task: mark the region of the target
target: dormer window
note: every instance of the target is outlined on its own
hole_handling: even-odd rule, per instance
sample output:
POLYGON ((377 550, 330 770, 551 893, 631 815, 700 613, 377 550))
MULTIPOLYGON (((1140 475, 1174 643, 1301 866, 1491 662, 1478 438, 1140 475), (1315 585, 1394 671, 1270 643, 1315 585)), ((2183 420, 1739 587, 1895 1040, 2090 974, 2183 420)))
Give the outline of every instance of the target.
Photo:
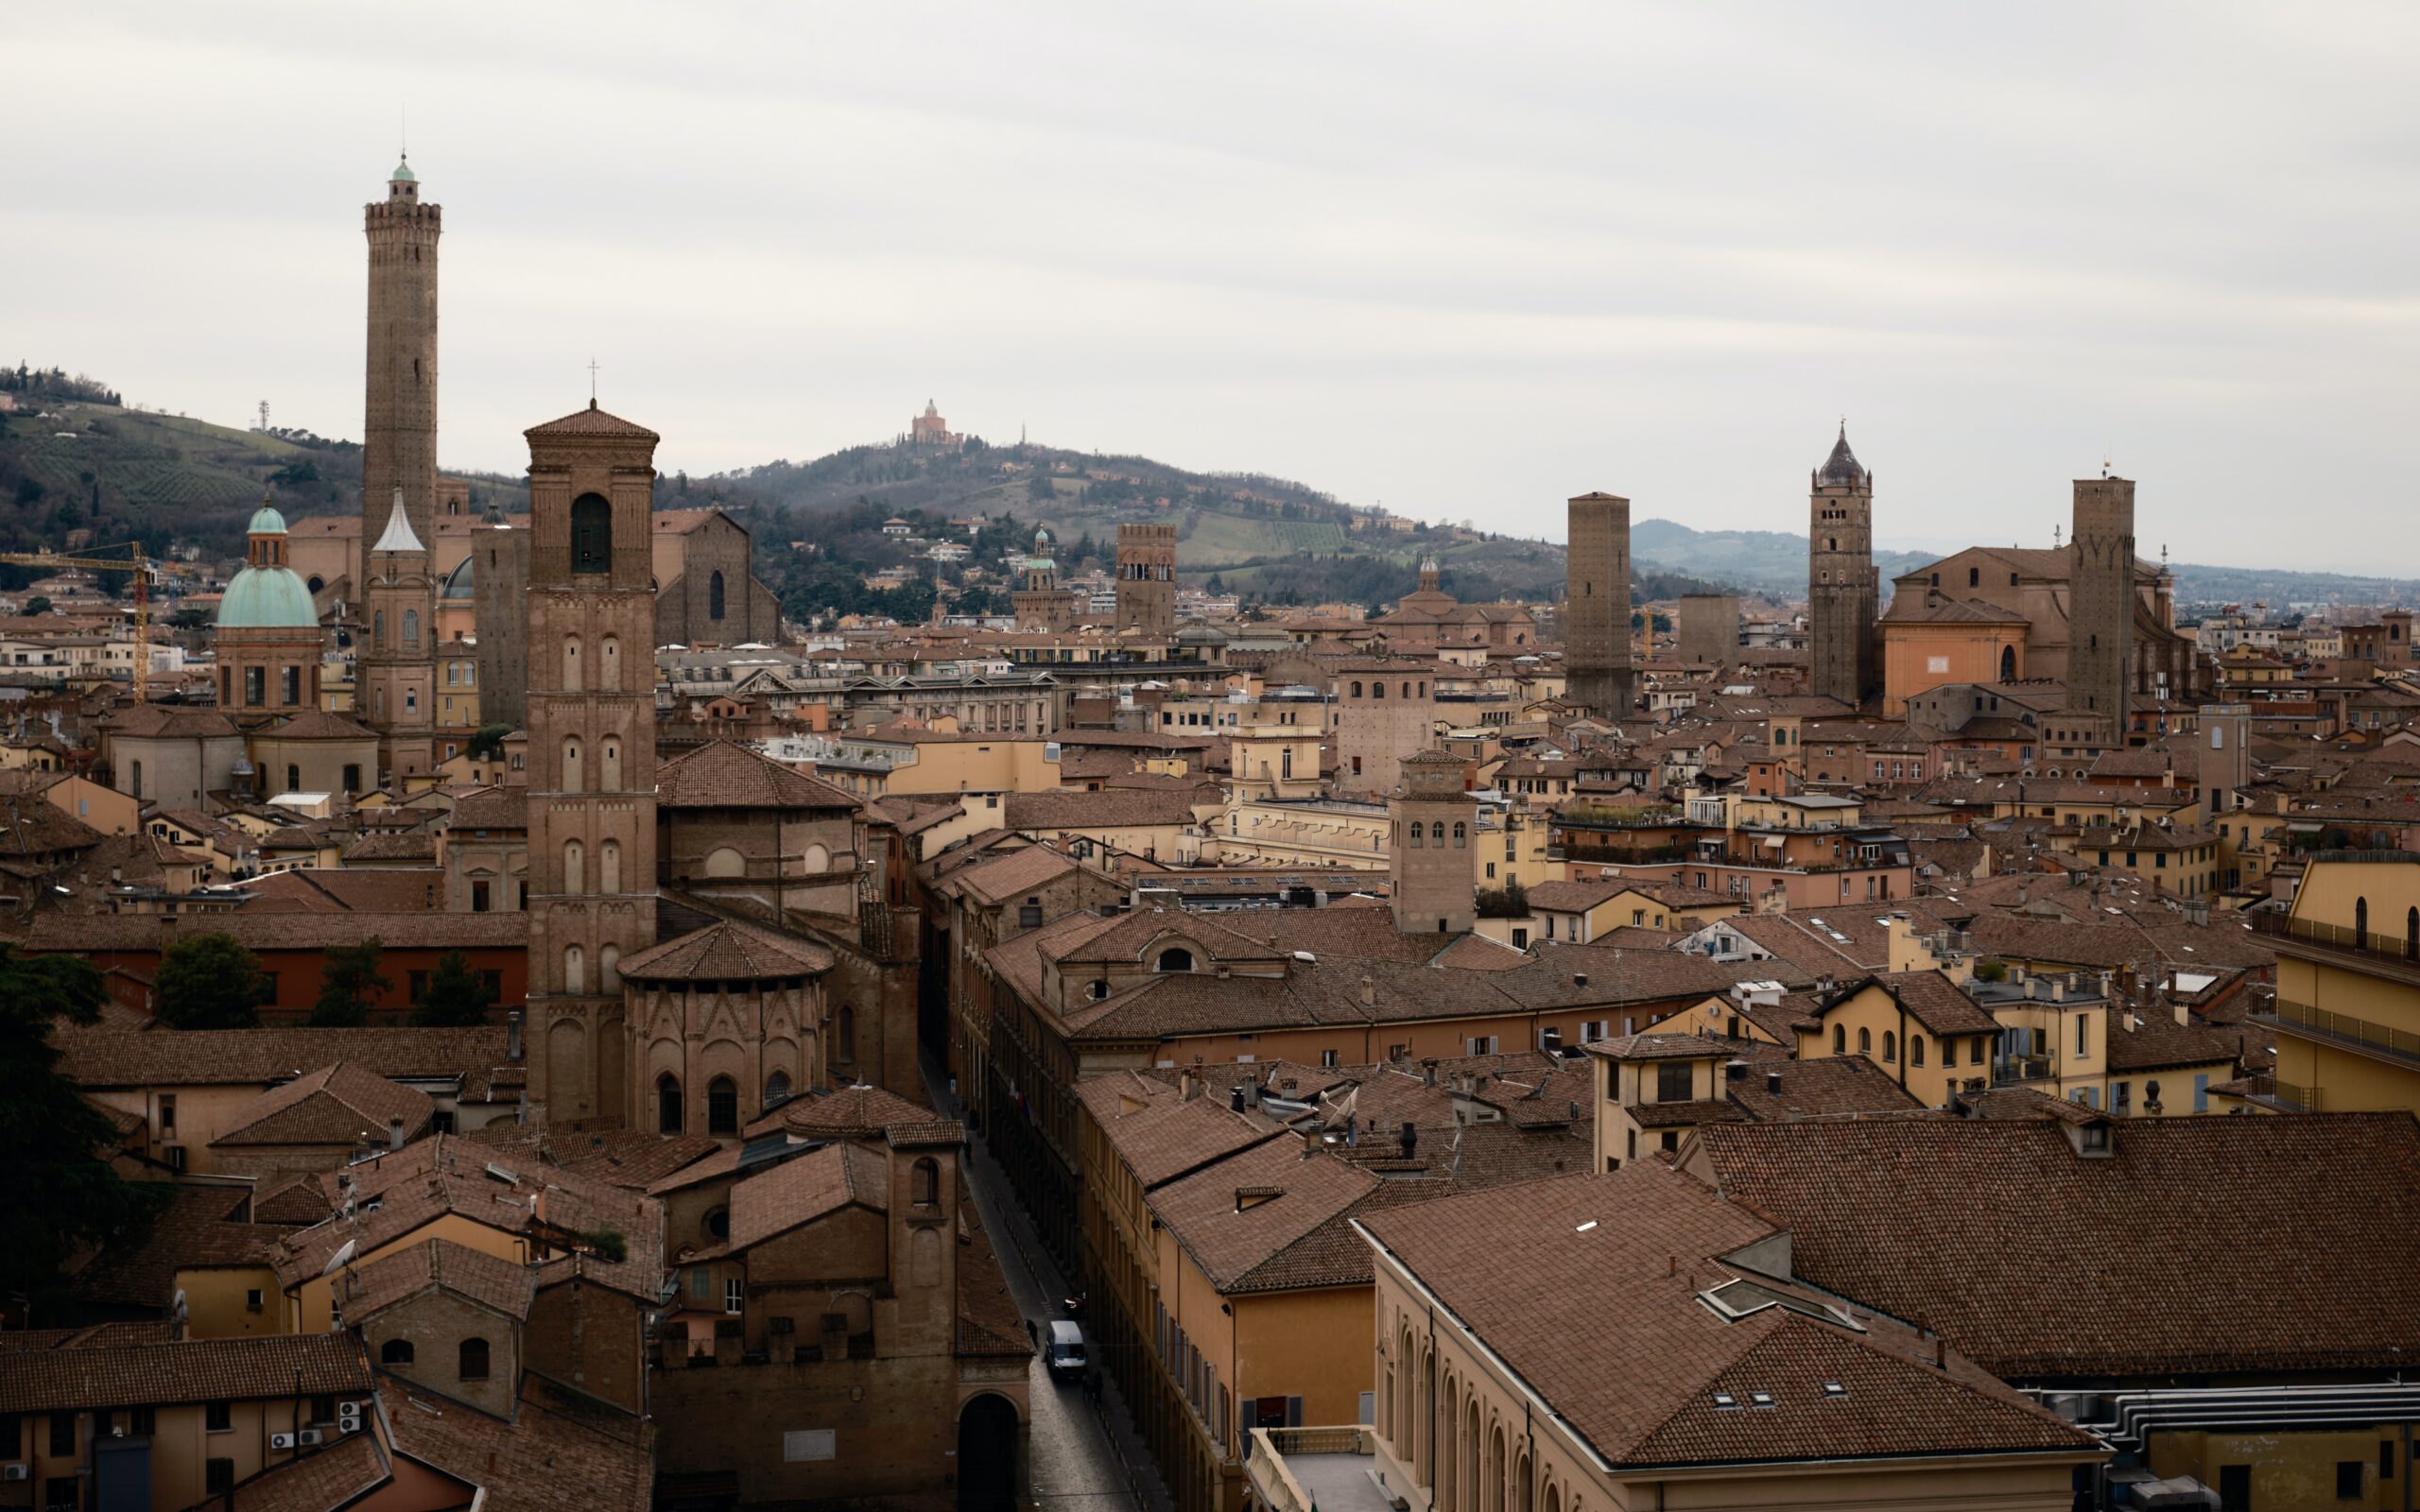
POLYGON ((1191 952, 1182 947, 1170 947, 1160 953, 1154 969, 1160 973, 1189 973, 1195 970, 1195 960, 1191 952))

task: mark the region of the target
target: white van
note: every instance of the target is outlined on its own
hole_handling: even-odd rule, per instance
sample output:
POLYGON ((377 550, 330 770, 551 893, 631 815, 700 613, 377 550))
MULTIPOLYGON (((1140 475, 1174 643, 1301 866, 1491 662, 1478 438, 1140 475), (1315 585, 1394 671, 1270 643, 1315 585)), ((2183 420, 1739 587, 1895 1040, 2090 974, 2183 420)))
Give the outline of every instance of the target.
POLYGON ((1079 1380, 1085 1374, 1087 1363, 1085 1340, 1080 1325, 1071 1321, 1054 1321, 1049 1324, 1046 1354, 1046 1365, 1052 1378, 1059 1381, 1079 1380))

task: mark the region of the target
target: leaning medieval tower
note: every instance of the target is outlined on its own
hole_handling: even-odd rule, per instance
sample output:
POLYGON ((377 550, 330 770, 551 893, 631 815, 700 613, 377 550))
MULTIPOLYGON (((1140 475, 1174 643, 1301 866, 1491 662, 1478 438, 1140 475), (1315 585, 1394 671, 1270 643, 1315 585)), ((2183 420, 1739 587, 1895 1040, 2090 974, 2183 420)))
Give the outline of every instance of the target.
POLYGON ((1878 607, 1878 577, 1872 557, 1872 475, 1859 464, 1846 442, 1844 426, 1824 463, 1811 475, 1808 596, 1811 691, 1856 708, 1876 690, 1876 624, 1878 607))
MULTIPOLYGON (((410 543, 424 556, 434 549, 437 490, 438 253, 442 210, 421 201, 416 176, 406 162, 398 164, 389 182, 387 199, 364 206, 369 271, 361 542, 410 543), (393 529, 398 498, 404 529, 393 529)), ((366 602, 374 578, 389 615, 383 644, 360 612, 354 617, 373 632, 357 703, 382 739, 381 764, 389 782, 428 770, 432 759, 427 733, 433 713, 417 690, 433 689, 436 664, 435 575, 424 558, 415 572, 380 577, 374 549, 363 552, 354 597, 366 602), (406 616, 423 633, 407 641, 402 630, 406 616), (383 687, 386 709, 377 707, 383 687)))
POLYGON ((657 434, 596 408, 528 430, 531 516, 527 592, 528 1025, 533 1091, 550 1121, 628 1119, 626 1034, 619 961, 656 945, 656 832, 651 509, 657 434))

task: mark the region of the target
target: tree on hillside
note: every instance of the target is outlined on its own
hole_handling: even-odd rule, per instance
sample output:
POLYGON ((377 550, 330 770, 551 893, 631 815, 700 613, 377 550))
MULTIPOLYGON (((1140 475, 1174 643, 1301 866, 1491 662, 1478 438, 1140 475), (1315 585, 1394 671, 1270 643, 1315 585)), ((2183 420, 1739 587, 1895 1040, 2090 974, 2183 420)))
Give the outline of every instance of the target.
POLYGON ((231 935, 211 932, 180 940, 164 951, 155 978, 159 1017, 171 1028, 186 1031, 257 1026, 257 1007, 268 995, 269 984, 255 956, 231 935))
POLYGON ((465 952, 452 949, 441 955, 419 1002, 415 1004, 409 1021, 415 1026, 456 1027, 484 1024, 497 993, 471 965, 465 952))
POLYGON ((46 615, 52 612, 53 605, 50 599, 43 595, 34 595, 26 600, 23 607, 23 614, 26 616, 36 616, 46 615))
POLYGON ((359 1027, 367 1025, 372 997, 390 989, 392 982, 379 971, 383 942, 374 935, 356 944, 330 946, 324 954, 322 983, 308 1022, 313 1027, 359 1027))
POLYGON ((101 975, 87 959, 70 955, 21 956, 0 943, 0 1203, 10 1216, 11 1240, 0 1249, 0 1310, 20 1296, 26 1299, 18 1326, 52 1321, 63 1284, 62 1266, 74 1252, 124 1242, 141 1231, 166 1194, 167 1187, 128 1182, 107 1163, 116 1134, 109 1119, 57 1070, 61 1052, 48 1040, 55 1022, 87 1025, 97 1022, 104 991, 101 975))

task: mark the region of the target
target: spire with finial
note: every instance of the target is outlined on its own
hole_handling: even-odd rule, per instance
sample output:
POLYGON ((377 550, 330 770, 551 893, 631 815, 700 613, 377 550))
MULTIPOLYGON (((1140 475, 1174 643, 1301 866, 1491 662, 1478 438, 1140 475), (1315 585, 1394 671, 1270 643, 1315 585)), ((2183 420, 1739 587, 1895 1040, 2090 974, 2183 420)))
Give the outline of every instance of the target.
POLYGON ((1841 421, 1835 445, 1815 475, 1815 485, 1819 488, 1841 487, 1854 489, 1868 485, 1871 476, 1858 461, 1845 438, 1845 416, 1841 421))

